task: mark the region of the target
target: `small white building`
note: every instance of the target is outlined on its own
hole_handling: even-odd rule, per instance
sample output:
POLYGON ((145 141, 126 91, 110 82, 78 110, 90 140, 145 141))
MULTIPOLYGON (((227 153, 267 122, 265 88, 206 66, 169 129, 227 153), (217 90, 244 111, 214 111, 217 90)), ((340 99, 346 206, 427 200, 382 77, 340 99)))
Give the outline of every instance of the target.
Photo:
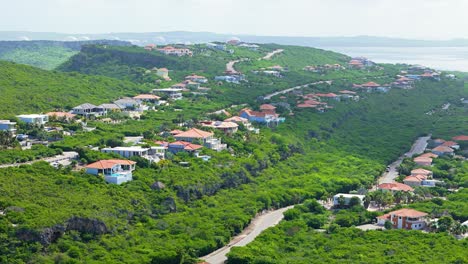
POLYGON ((135 156, 144 157, 149 155, 149 148, 143 148, 139 146, 135 146, 133 147, 125 147, 105 148, 101 149, 101 152, 108 153, 114 153, 124 157, 129 158, 135 156))
POLYGON ((343 199, 344 197, 345 205, 349 205, 350 201, 353 197, 357 197, 360 201, 360 203, 363 207, 364 203, 364 201, 365 195, 351 194, 337 193, 333 198, 333 205, 335 206, 339 205, 339 200, 342 195, 343 199))
POLYGON ((18 115, 17 118, 26 123, 31 124, 39 125, 43 125, 49 121, 49 116, 44 114, 28 114, 24 115, 18 115))
POLYGON ((0 120, 0 131, 5 131, 9 132, 14 135, 16 134, 16 122, 12 122, 9 120, 0 120))

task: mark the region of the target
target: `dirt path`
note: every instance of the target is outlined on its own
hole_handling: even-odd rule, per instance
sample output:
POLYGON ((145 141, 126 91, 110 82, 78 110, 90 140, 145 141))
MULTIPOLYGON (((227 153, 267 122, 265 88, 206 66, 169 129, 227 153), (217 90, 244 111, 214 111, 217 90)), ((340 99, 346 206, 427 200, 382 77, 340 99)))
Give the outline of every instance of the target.
POLYGON ((275 55, 283 52, 285 50, 281 49, 276 49, 278 50, 275 50, 269 53, 261 59, 265 60, 269 60, 275 55))

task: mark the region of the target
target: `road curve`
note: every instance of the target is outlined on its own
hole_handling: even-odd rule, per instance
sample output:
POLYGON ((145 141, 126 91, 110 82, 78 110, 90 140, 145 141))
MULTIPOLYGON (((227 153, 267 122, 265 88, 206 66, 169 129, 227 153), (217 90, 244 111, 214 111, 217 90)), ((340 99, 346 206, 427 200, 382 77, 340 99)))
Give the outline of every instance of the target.
POLYGON ((420 154, 424 152, 424 151, 427 146, 427 142, 431 137, 431 135, 430 135, 423 137, 419 137, 414 143, 409 151, 403 155, 399 157, 396 161, 389 165, 389 171, 383 174, 381 178, 380 178, 378 182, 379 184, 384 183, 389 183, 393 182, 398 175, 398 171, 397 170, 400 165, 405 157, 410 157, 416 154, 420 154))
POLYGON ((227 259, 226 255, 229 253, 232 247, 244 246, 251 242, 260 234, 266 229, 274 226, 278 224, 283 218, 283 213, 287 210, 292 208, 295 206, 290 206, 282 208, 259 215, 252 220, 250 225, 240 234, 235 237, 225 246, 201 258, 210 264, 220 264, 224 263, 227 259))
POLYGON ((281 49, 277 49, 269 53, 261 59, 265 60, 269 60, 270 59, 276 54, 282 53, 285 50, 281 49))

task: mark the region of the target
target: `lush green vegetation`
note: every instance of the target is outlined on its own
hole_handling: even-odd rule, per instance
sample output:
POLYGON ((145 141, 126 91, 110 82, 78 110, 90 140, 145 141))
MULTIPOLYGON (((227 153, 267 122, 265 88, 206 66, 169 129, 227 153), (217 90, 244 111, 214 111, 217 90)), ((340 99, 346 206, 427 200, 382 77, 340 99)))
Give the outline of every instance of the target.
MULTIPOLYGON (((367 262, 373 256, 378 261, 412 260, 416 254, 394 248, 388 241, 398 239, 413 252, 428 251, 422 245, 425 240, 438 239, 432 246, 435 260, 449 261, 463 260, 463 244, 446 236, 395 232, 388 233, 374 232, 364 233, 327 224, 329 215, 311 201, 338 192, 347 192, 371 185, 384 169, 386 164, 404 152, 416 137, 434 128, 440 116, 424 114, 446 102, 452 102, 467 94, 459 82, 445 80, 441 82, 422 82, 413 90, 393 90, 386 94, 362 94, 359 102, 329 102, 335 108, 325 113, 295 108, 296 96, 288 95, 285 101, 290 104, 277 109, 285 116, 293 111, 285 123, 275 128, 263 128, 258 136, 242 129, 232 136, 215 133, 233 149, 218 153, 208 150, 202 152, 213 157, 209 162, 184 154, 170 155, 169 159, 157 164, 150 164, 139 158, 133 181, 118 186, 106 184, 103 179, 66 168, 57 170, 43 163, 0 170, 0 209, 6 213, 0 217, 0 262, 17 263, 194 263, 196 259, 226 244, 233 235, 239 233, 258 211, 301 203, 305 204, 287 213, 288 221, 269 231, 250 247, 234 250, 230 261, 275 263, 306 262, 323 255, 323 259, 331 262, 346 259, 367 262), (382 245, 380 249, 361 253, 351 246, 359 244, 364 248, 382 245), (311 229, 320 227, 327 228, 330 234, 319 234, 311 229), (453 250, 453 254, 443 260, 443 247, 453 250), (79 225, 74 217, 86 218, 79 225), (351 237, 360 243, 348 243, 351 237), (264 250, 260 255, 254 250, 264 250)), ((123 136, 144 135, 149 146, 156 139, 167 139, 160 133, 176 128, 176 124, 184 122, 193 126, 207 117, 207 113, 233 104, 248 103, 255 107, 262 103, 257 97, 273 91, 323 79, 335 79, 334 85, 308 87, 305 91, 336 91, 349 88, 353 82, 363 82, 370 79, 388 82, 396 70, 393 66, 382 70, 333 72, 327 75, 314 75, 300 70, 307 64, 344 63, 346 56, 307 48, 265 45, 257 52, 237 48, 234 54, 194 46, 195 55, 191 58, 165 56, 136 47, 89 46, 62 66, 60 70, 109 76, 101 77, 70 73, 46 72, 29 67, 5 63, 0 64, 7 73, 0 87, 8 86, 5 113, 65 108, 87 101, 93 103, 107 102, 121 95, 131 95, 155 87, 154 78, 145 72, 153 67, 166 67, 172 70, 171 75, 175 83, 193 71, 209 77, 210 93, 201 96, 189 95, 184 99, 145 114, 140 120, 127 119, 117 125, 88 120, 88 125, 98 128, 91 132, 81 132, 53 144, 52 149, 78 151, 83 162, 91 162, 108 156, 89 149, 90 145, 100 147, 122 144, 123 136), (250 57, 250 61, 240 63, 239 67, 259 68, 265 64, 286 64, 292 70, 281 79, 265 78, 247 73, 249 82, 238 85, 214 83, 211 78, 224 71, 225 63, 237 57, 250 57), (285 52, 267 62, 256 60, 275 48, 285 48, 285 52), (31 89, 45 93, 20 105, 14 98, 24 98, 31 89), (123 79, 119 81, 107 77, 123 79)), ((336 224, 348 226, 369 222, 375 216, 356 207, 333 214, 336 224)))
POLYGON ((148 91, 136 84, 117 80, 100 76, 91 76, 74 73, 66 73, 52 72, 43 70, 29 66, 16 64, 11 62, 0 61, 0 70, 2 73, 0 77, 0 92, 2 96, 0 98, 0 116, 5 117, 10 117, 17 114, 36 113, 58 109, 68 110, 80 104, 87 102, 97 104, 108 102, 117 99, 121 96, 133 96, 139 92, 148 91))
POLYGON ((33 66, 48 70, 54 69, 65 62, 71 57, 79 52, 82 45, 96 43, 107 43, 115 45, 129 45, 129 43, 117 41, 112 41, 108 40, 102 41, 96 40, 98 41, 67 41, 63 42, 59 41, 0 41, 0 60, 4 60, 33 66))

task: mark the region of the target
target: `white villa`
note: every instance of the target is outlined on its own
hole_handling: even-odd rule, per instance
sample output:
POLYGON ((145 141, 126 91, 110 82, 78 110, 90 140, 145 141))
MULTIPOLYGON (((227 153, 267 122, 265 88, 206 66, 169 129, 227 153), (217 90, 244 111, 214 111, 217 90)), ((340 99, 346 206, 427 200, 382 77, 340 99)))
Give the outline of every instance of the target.
POLYGON ((9 120, 0 120, 0 131, 6 131, 12 133, 14 136, 16 132, 16 122, 12 122, 9 120))
POLYGON ((132 173, 135 169, 136 162, 127 160, 101 160, 94 163, 90 164, 86 166, 86 173, 94 175, 103 175, 106 182, 114 184, 121 184, 132 180, 132 173))
POLYGON ((44 114, 27 114, 23 115, 18 115, 17 118, 26 123, 31 124, 39 125, 43 125, 49 121, 49 116, 44 114))

